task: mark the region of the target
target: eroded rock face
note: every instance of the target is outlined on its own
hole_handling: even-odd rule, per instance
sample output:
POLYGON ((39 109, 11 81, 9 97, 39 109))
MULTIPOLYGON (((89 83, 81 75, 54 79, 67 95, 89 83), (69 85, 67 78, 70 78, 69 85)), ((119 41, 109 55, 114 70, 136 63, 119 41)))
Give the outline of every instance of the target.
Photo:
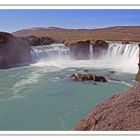
POLYGON ((22 39, 26 41, 27 41, 27 43, 31 46, 45 45, 49 45, 55 42, 55 40, 54 40, 50 37, 39 37, 35 36, 31 35, 33 36, 21 37, 20 38, 22 39))
POLYGON ((102 40, 95 40, 97 41, 93 42, 93 57, 96 58, 100 57, 101 56, 106 54, 108 49, 108 43, 102 40))
POLYGON ((8 33, 2 32, 0 32, 0 68, 2 69, 14 67, 18 65, 26 64, 31 62, 31 48, 27 45, 29 44, 21 39, 17 38, 12 35, 8 33))
POLYGON ((90 50, 91 52, 90 47, 91 47, 92 47, 93 55, 94 58, 97 58, 101 56, 106 54, 108 47, 108 43, 102 40, 96 40, 95 42, 93 41, 88 40, 86 41, 80 41, 72 43, 66 42, 65 43, 66 46, 70 47, 71 53, 73 58, 81 60, 79 59, 89 59, 91 54, 89 53, 91 53, 90 50), (91 44, 91 46, 89 45, 91 44))
POLYGON ((137 85, 126 92, 120 95, 115 95, 110 98, 102 103, 98 105, 93 109, 89 115, 82 120, 80 122, 76 127, 75 130, 86 131, 110 131, 140 131, 140 117, 139 119, 140 113, 140 84, 137 85))
POLYGON ((140 82, 140 43, 139 45, 139 58, 138 67, 138 71, 135 78, 136 81, 140 82))
POLYGON ((102 82, 107 82, 107 79, 105 77, 101 76, 97 76, 96 74, 92 73, 79 73, 71 75, 72 80, 77 81, 83 82, 84 81, 89 81, 102 82))
POLYGON ((90 40, 86 40, 88 41, 80 41, 73 43, 68 43, 68 42, 64 44, 70 48, 71 54, 73 58, 81 60, 88 59, 89 59, 89 50, 90 40))

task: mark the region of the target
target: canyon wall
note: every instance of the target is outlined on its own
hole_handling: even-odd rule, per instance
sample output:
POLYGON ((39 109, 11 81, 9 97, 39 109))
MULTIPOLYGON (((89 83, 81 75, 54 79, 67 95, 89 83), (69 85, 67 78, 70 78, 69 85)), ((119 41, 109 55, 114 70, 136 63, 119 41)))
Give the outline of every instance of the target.
POLYGON ((140 43, 139 45, 139 58, 138 67, 138 71, 135 78, 136 81, 140 82, 140 43))

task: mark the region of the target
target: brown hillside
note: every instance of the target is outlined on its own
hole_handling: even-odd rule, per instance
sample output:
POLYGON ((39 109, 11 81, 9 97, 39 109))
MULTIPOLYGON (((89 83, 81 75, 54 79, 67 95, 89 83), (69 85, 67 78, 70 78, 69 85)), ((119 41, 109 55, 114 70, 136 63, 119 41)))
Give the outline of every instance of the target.
POLYGON ((39 36, 45 36, 52 37, 56 40, 63 41, 63 40, 70 41, 84 40, 91 39, 99 40, 118 41, 140 41, 140 26, 115 26, 117 27, 112 27, 96 29, 67 29, 51 27, 49 28, 36 28, 20 30, 16 32, 13 33, 13 35, 18 36, 28 36, 32 35, 39 36))

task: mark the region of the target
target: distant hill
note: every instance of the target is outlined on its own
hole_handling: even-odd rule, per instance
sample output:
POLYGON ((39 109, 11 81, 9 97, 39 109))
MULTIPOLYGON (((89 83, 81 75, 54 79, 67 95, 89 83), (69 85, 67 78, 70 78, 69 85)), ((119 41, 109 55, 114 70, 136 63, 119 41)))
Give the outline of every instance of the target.
POLYGON ((68 41, 87 40, 88 39, 99 40, 97 39, 112 41, 140 41, 140 26, 116 26, 114 27, 103 28, 95 29, 67 29, 54 27, 40 28, 33 28, 20 30, 12 33, 13 35, 18 36, 28 36, 32 35, 39 36, 45 36, 52 37, 56 40, 61 41, 65 40, 68 41))

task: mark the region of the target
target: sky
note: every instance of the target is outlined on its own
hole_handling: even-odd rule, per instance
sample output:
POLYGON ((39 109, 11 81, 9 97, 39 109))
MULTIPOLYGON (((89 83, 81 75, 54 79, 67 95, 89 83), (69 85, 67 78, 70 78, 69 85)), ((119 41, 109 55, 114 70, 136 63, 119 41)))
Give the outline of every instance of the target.
POLYGON ((140 10, 100 10, 102 9, 94 10, 89 10, 91 9, 85 10, 67 10, 52 10, 54 9, 48 10, 20 10, 8 10, 4 9, 6 10, 0 10, 0 31, 11 32, 12 32, 23 29, 38 27, 52 27, 73 28, 75 29, 80 28, 98 28, 114 26, 135 26, 140 25, 140 10))

